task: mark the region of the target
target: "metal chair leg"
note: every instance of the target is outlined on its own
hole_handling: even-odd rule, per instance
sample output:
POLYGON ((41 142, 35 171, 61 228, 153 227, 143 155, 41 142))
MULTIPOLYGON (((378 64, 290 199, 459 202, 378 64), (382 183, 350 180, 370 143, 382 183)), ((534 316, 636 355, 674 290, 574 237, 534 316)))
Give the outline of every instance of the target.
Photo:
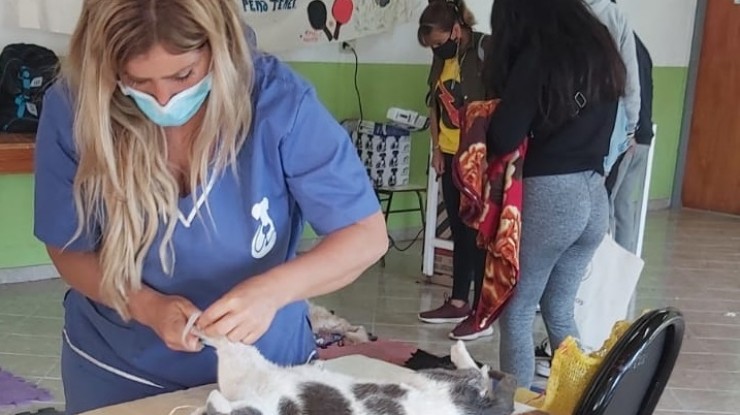
MULTIPOLYGON (((384 217, 387 228, 388 226, 388 221, 391 210, 392 202, 394 193, 389 191, 384 212, 384 217)), ((386 267, 386 255, 383 255, 380 261, 381 267, 384 268, 386 267)), ((389 245, 388 249, 390 250, 394 246, 394 242, 391 236, 389 234, 389 245)))

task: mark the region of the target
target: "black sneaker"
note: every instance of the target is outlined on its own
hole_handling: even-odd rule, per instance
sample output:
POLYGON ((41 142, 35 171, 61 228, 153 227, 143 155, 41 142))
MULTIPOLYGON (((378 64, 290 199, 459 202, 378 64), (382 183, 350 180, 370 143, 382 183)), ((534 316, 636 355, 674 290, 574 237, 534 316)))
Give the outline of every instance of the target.
POLYGON ((545 338, 540 344, 540 345, 535 347, 535 360, 539 361, 542 360, 548 360, 548 361, 552 359, 552 351, 549 343, 549 339, 545 338))
POLYGON ((535 373, 539 376, 549 379, 551 366, 552 358, 552 351, 549 343, 549 339, 545 338, 540 344, 541 345, 535 347, 535 373))

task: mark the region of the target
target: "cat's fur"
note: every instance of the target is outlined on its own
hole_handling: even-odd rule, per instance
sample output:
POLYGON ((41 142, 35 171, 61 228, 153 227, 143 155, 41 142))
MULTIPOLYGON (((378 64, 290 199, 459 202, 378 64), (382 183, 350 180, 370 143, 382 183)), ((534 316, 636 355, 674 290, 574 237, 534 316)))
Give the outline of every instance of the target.
POLYGON ((292 367, 279 367, 267 361, 255 347, 222 340, 211 342, 217 349, 219 390, 211 392, 206 407, 196 413, 210 415, 509 415, 514 411, 513 398, 517 383, 512 377, 492 372, 487 366, 479 369, 461 341, 451 347, 451 357, 458 370, 439 369, 408 373, 384 382, 364 380, 325 370, 317 365, 304 365, 292 367), (493 389, 492 376, 498 379, 497 387, 493 389))
POLYGON ((344 344, 351 345, 370 342, 370 338, 366 330, 363 326, 352 325, 346 320, 336 315, 332 312, 321 306, 309 302, 309 319, 311 323, 313 332, 320 336, 327 334, 339 334, 343 336, 344 344))

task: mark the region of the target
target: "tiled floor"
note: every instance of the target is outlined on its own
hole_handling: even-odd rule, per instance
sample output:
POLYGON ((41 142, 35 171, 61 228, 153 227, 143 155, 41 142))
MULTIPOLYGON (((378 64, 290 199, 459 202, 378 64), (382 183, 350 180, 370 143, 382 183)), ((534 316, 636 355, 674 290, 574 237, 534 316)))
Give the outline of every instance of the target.
MULTIPOLYGON (((638 309, 670 305, 678 307, 684 312, 688 325, 683 351, 657 415, 689 414, 696 415, 740 414, 740 284, 740 219, 687 211, 680 213, 659 212, 650 214, 646 239, 646 268, 638 290, 638 309)), ((445 353, 451 343, 445 339, 449 328, 419 325, 415 314, 420 310, 440 303, 445 289, 416 283, 420 272, 420 258, 418 250, 401 253, 390 253, 386 269, 374 268, 352 286, 317 301, 354 322, 364 324, 380 337, 411 341, 432 352, 445 353)), ((59 280, 0 287, 0 366, 50 389, 61 407, 63 398, 58 363, 63 285, 59 280)), ((498 337, 490 339, 473 342, 469 347, 477 359, 496 363, 498 337)))

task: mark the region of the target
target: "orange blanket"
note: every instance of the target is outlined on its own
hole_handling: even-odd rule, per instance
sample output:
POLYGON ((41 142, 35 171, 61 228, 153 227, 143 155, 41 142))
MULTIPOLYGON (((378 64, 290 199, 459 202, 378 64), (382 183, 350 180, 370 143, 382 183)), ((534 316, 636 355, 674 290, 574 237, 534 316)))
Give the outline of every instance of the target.
POLYGON ((523 195, 522 170, 528 142, 528 138, 514 151, 506 155, 487 158, 486 133, 491 118, 500 100, 473 102, 465 106, 460 128, 461 134, 460 146, 453 163, 453 175, 456 185, 461 192, 460 216, 468 226, 478 230, 478 244, 487 250, 483 287, 475 314, 476 322, 479 328, 484 328, 497 318, 511 296, 519 278, 519 252, 521 233, 521 214, 523 195))

